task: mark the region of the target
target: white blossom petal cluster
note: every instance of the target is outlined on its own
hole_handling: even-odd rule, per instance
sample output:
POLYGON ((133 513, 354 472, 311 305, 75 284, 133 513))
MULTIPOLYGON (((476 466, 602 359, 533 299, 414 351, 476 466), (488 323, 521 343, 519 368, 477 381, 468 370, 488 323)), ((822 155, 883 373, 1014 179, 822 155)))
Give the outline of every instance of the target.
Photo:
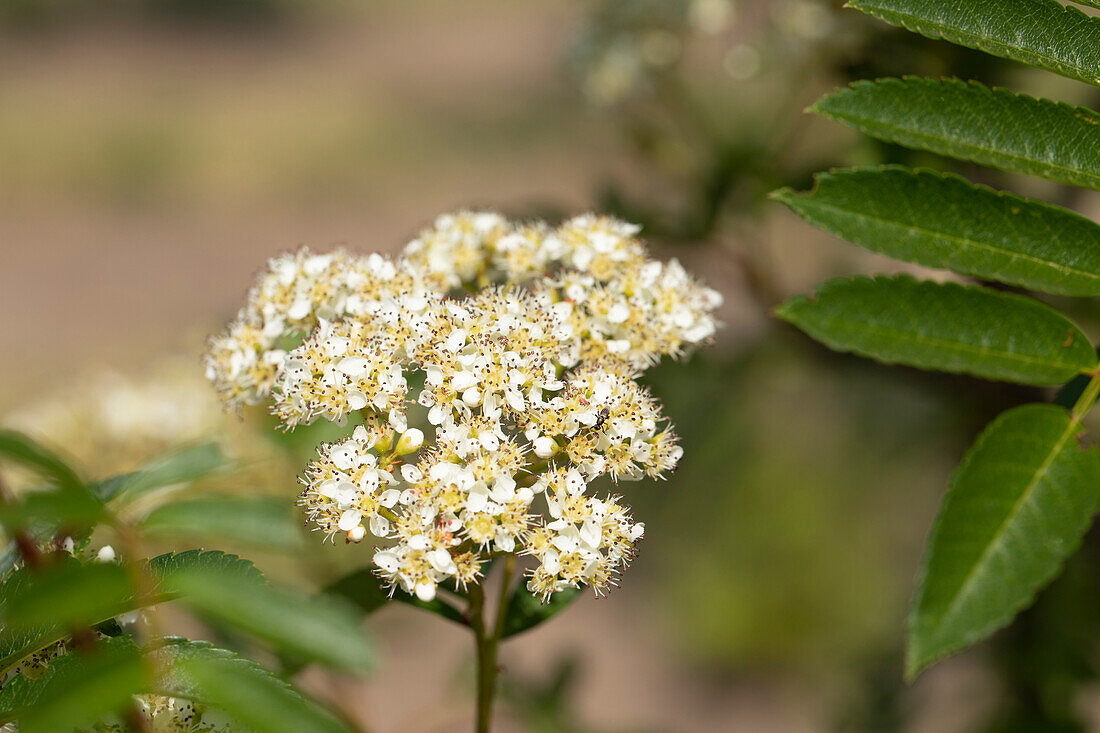
POLYGON ((340 535, 352 542, 374 537, 374 567, 386 585, 429 601, 444 582, 460 590, 478 580, 487 561, 504 553, 529 557, 528 588, 544 597, 568 587, 590 586, 598 595, 614 585, 645 531, 616 496, 598 496, 592 484, 605 475, 614 481, 662 477, 674 468, 683 453, 657 402, 638 382, 639 373, 666 355, 678 356, 711 339, 720 295, 691 279, 678 263, 649 260, 635 226, 590 214, 553 228, 543 223, 513 223, 491 212, 445 214, 409 244, 400 259, 300 253, 273 260, 236 321, 210 344, 207 374, 231 408, 271 398, 273 411, 288 429, 322 419, 354 426, 346 439, 322 445, 301 479, 304 489, 299 500, 311 523, 329 538, 340 535))
POLYGON ((278 372, 286 356, 287 342, 310 332, 320 323, 345 317, 366 315, 380 301, 398 294, 418 291, 419 287, 410 268, 376 254, 362 257, 353 256, 342 250, 322 255, 304 249, 272 259, 249 294, 246 305, 225 332, 211 339, 205 359, 206 373, 226 404, 236 409, 246 404, 261 404, 276 385, 278 372))

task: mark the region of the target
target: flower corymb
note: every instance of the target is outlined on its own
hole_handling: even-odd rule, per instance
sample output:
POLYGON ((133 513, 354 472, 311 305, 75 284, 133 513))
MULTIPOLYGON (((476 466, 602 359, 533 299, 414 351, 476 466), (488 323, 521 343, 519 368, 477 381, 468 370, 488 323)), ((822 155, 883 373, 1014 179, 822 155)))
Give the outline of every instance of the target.
POLYGON ((303 475, 300 502, 312 523, 329 537, 378 540, 373 559, 377 574, 389 585, 428 601, 444 581, 459 589, 478 582, 483 564, 502 553, 532 557, 528 589, 544 597, 568 587, 589 586, 599 595, 614 584, 644 530, 617 496, 599 496, 591 484, 604 475, 615 481, 663 477, 683 454, 659 404, 636 379, 665 355, 677 357, 712 338, 720 294, 694 281, 678 263, 649 260, 635 226, 593 214, 578 217, 555 229, 543 223, 515 224, 496 214, 463 212, 441 216, 396 259, 338 251, 324 256, 304 250, 274 259, 249 294, 247 305, 224 333, 212 339, 205 359, 208 377, 231 409, 266 401, 288 429, 323 419, 350 427, 346 439, 323 445, 303 475))

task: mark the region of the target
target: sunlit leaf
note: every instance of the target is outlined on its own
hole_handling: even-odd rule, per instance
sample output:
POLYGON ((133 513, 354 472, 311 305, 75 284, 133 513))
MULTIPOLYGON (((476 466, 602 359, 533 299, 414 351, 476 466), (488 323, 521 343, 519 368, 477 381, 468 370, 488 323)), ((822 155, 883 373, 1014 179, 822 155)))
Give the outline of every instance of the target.
POLYGON ((998 169, 1046 178, 1068 184, 1100 189, 1100 113, 1081 107, 1016 94, 1003 89, 990 89, 974 81, 909 77, 856 82, 817 101, 810 110, 886 141, 975 162, 998 169))
POLYGON ((835 350, 852 352, 884 362, 969 374, 990 379, 1038 385, 1057 385, 1097 367, 1097 356, 1084 334, 1061 314, 1031 298, 975 287, 919 281, 907 276, 839 279, 824 284, 813 298, 795 297, 778 308, 776 314, 835 350))
POLYGON ((1100 225, 1065 209, 976 186, 956 176, 894 167, 847 170, 818 174, 814 190, 800 195, 786 188, 773 196, 811 223, 876 252, 907 261, 1057 294, 1100 295, 1100 225))
POLYGON ((1081 428, 1065 409, 1050 405, 1022 405, 1003 414, 985 429, 954 475, 931 535, 910 619, 907 673, 911 678, 932 662, 982 639, 1006 624, 1021 610, 1030 605, 1036 592, 1056 576, 1066 558, 1076 550, 1100 503, 1100 458, 1095 448, 1082 450, 1075 439, 1081 428))

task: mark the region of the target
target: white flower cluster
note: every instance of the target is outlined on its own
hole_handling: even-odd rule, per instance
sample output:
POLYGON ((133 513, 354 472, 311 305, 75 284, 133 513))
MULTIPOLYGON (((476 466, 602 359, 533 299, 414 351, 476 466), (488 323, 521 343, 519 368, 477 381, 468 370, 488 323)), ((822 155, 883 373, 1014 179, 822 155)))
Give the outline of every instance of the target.
POLYGON ((345 441, 323 445, 303 476, 301 503, 317 529, 358 542, 369 533, 382 542, 373 555, 377 571, 388 585, 429 600, 446 580, 461 588, 479 578, 483 564, 496 555, 514 553, 533 557, 528 587, 542 596, 585 584, 602 594, 628 562, 643 531, 616 497, 596 498, 589 486, 603 475, 615 480, 662 476, 675 466, 682 452, 656 401, 637 382, 638 373, 667 354, 679 355, 713 335, 719 294, 692 281, 678 264, 649 260, 633 226, 597 216, 580 216, 555 229, 541 223, 516 225, 491 212, 445 215, 408 245, 401 259, 301 253, 273 260, 237 321, 210 345, 207 374, 231 407, 272 397, 275 412, 289 428, 323 419, 358 423, 345 441))

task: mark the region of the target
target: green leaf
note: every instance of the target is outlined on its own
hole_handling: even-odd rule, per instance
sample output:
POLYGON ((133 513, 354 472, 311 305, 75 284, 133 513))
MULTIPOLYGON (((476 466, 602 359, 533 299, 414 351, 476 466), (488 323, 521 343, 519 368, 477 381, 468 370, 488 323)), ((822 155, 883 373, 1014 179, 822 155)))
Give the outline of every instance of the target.
POLYGON ((56 626, 68 629, 88 626, 128 610, 132 594, 130 580, 124 567, 115 563, 84 563, 71 558, 30 574, 25 581, 10 592, 6 583, 4 588, 5 602, 3 609, 4 633, 21 633, 40 626, 56 626))
POLYGON ((989 379, 1038 385, 1057 385, 1097 367, 1097 356, 1084 334, 1061 314, 1031 298, 975 287, 919 281, 907 276, 831 280, 820 288, 814 298, 796 297, 777 308, 777 315, 833 349, 852 352, 884 362, 973 375, 989 379))
POLYGON ((31 469, 48 479, 55 489, 32 492, 19 500, 3 505, 0 521, 9 533, 18 530, 23 531, 34 525, 46 536, 63 527, 72 529, 93 524, 102 516, 102 506, 89 492, 84 483, 69 466, 54 453, 25 435, 11 430, 0 430, 0 461, 10 461, 31 469))
POLYGON ((217 551, 190 550, 186 551, 166 553, 155 557, 148 561, 149 571, 154 579, 158 592, 173 596, 180 595, 173 579, 179 574, 209 572, 227 576, 240 583, 258 585, 266 582, 264 575, 248 560, 233 554, 217 551))
POLYGON ((248 545, 271 551, 294 551, 304 547, 301 529, 292 502, 273 497, 237 497, 225 495, 170 503, 159 506, 150 513, 141 524, 142 533, 151 537, 181 537, 200 540, 225 540, 237 545, 248 545))
POLYGON ((82 537, 89 535, 92 526, 102 519, 104 506, 86 489, 81 487, 30 492, 3 508, 3 525, 10 531, 29 531, 36 539, 47 540, 63 530, 67 533, 82 537))
POLYGON ((84 491, 84 484, 72 469, 54 453, 22 433, 0 428, 0 460, 8 460, 32 469, 49 479, 60 488, 75 491, 84 491))
POLYGON ((108 715, 125 709, 130 703, 131 695, 141 692, 143 684, 143 667, 139 651, 128 638, 98 640, 88 652, 71 652, 53 661, 44 675, 35 681, 19 676, 0 692, 0 719, 17 718, 21 733, 55 733, 89 725, 108 715))
POLYGON ((809 222, 872 251, 930 267, 941 268, 1055 294, 1076 295, 1100 295, 1100 225, 1067 210, 974 185, 956 176, 892 166, 874 169, 856 169, 816 175, 814 191, 800 195, 786 188, 772 195, 809 222))
POLYGON ((548 603, 543 603, 540 598, 530 593, 521 582, 513 592, 504 622, 502 638, 507 638, 531 629, 547 620, 572 604, 580 595, 580 589, 568 588, 553 594, 548 603))
POLYGON ((1081 426, 1066 410, 1050 405, 1026 405, 1009 410, 987 426, 954 475, 931 534, 911 614, 906 671, 911 678, 932 662, 978 641, 1004 625, 1031 603, 1036 592, 1056 576, 1064 560, 1077 548, 1100 502, 1100 458, 1095 449, 1082 450, 1075 439, 1081 426))
POLYGON ((461 611, 437 597, 431 601, 423 601, 398 589, 391 597, 387 591, 381 588, 378 578, 368 569, 360 569, 341 578, 325 588, 325 593, 344 598, 353 603, 365 614, 371 613, 390 601, 403 603, 437 615, 459 624, 468 626, 469 622, 461 611))
POLYGON ((208 571, 232 579, 243 587, 262 585, 264 577, 249 561, 218 551, 195 551, 168 553, 149 560, 144 571, 148 575, 150 586, 143 598, 135 594, 124 566, 116 564, 84 563, 69 557, 59 565, 41 572, 23 568, 10 575, 0 587, 0 612, 5 620, 5 627, 0 633, 0 673, 25 657, 66 636, 72 624, 92 625, 145 606, 174 600, 180 594, 175 582, 175 575, 208 571))
POLYGON ((135 472, 112 477, 99 482, 93 487, 93 491, 105 501, 120 497, 131 498, 150 490, 194 481, 225 469, 228 465, 228 460, 217 443, 206 443, 187 448, 165 456, 161 456, 135 472))
POLYGON ((1100 85, 1100 21, 1087 16, 1078 9, 1064 6, 1051 0, 873 0, 848 0, 847 5, 890 23, 935 39, 942 39, 998 56, 1018 61, 1088 83, 1100 85))
POLYGON ((1012 172, 1041 177, 1072 185, 1100 189, 1100 114, 1089 109, 988 88, 976 82, 909 77, 857 82, 822 98, 808 109, 884 140, 1012 172))
POLYGON ((162 662, 169 672, 158 683, 159 693, 190 699, 228 714, 236 721, 259 733, 281 733, 288 731, 307 733, 346 733, 347 729, 304 698, 290 686, 253 662, 239 657, 227 650, 212 648, 208 643, 171 640, 154 654, 154 660, 162 662))
POLYGON ((285 588, 241 582, 235 573, 206 569, 171 573, 171 584, 186 600, 187 604, 226 623, 231 624, 293 655, 352 670, 367 670, 373 666, 373 649, 360 627, 359 617, 351 606, 340 599, 322 595, 310 596, 285 588))

